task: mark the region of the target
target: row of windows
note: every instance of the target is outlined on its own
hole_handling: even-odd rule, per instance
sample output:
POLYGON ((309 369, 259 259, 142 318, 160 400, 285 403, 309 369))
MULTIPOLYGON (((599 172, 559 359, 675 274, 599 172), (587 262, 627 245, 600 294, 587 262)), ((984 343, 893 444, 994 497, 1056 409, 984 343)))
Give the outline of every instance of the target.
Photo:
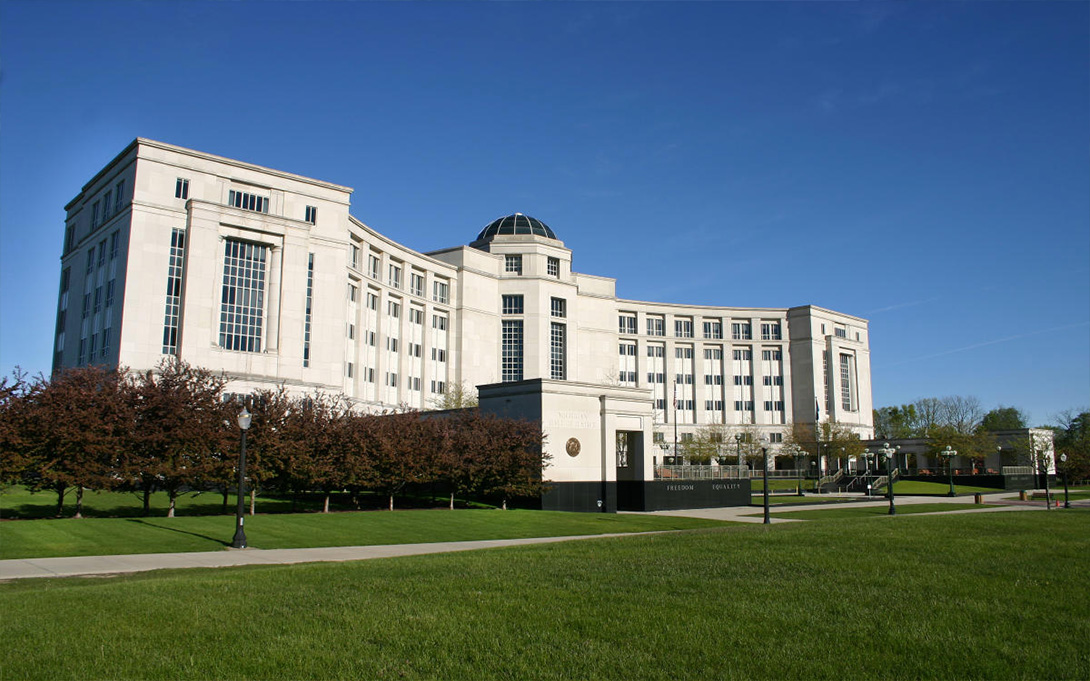
POLYGON ((111 216, 120 212, 124 204, 124 192, 125 180, 118 181, 113 190, 107 189, 101 199, 92 203, 91 216, 91 230, 96 229, 100 224, 104 224, 111 216))
MULTIPOLYGON (((646 315, 646 335, 664 337, 665 333, 665 317, 661 315, 646 315)), ((622 313, 618 318, 619 333, 633 335, 637 334, 637 315, 630 313, 622 313)), ((782 331, 781 322, 761 322, 761 340, 782 340, 782 331)), ((731 336, 733 340, 752 340, 752 325, 750 321, 731 323, 731 336)), ((692 318, 675 319, 674 336, 680 338, 694 338, 694 324, 692 318)), ((708 339, 723 339, 723 323, 719 321, 704 321, 703 326, 703 338, 708 339)))
MULTIPOLYGON (((521 276, 523 273, 523 256, 520 254, 506 254, 504 264, 504 272, 521 276)), ((560 277, 560 262, 559 258, 549 256, 547 259, 547 275, 553 277, 560 277)))
MULTIPOLYGON (((444 280, 437 280, 433 282, 432 295, 432 301, 443 304, 449 304, 449 282, 444 280)), ((411 294, 422 298, 425 297, 425 276, 415 271, 411 271, 409 281, 409 289, 411 294)), ((402 289, 402 281, 403 265, 390 263, 387 272, 387 284, 393 288, 402 289)), ((368 259, 367 275, 374 280, 379 279, 379 256, 369 252, 368 259)), ((361 254, 361 248, 353 243, 350 247, 350 264, 353 269, 359 269, 361 254)))

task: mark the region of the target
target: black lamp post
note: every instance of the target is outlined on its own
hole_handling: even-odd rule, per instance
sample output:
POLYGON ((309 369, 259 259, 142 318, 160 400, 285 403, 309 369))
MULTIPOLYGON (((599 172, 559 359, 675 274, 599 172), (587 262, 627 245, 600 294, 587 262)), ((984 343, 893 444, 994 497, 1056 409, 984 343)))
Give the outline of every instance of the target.
POLYGON ((232 543, 233 548, 239 549, 246 548, 247 540, 244 530, 244 487, 246 463, 246 452, 247 432, 250 427, 252 418, 245 405, 237 417, 238 426, 241 430, 241 441, 239 465, 237 499, 236 522, 236 529, 232 543))
POLYGON ((737 449, 738 465, 740 469, 743 465, 743 460, 741 450, 741 442, 743 438, 742 434, 739 433, 735 435, 737 449))
POLYGON ((769 490, 768 483, 768 448, 762 438, 762 448, 761 448, 763 460, 763 474, 764 490, 763 494, 764 516, 763 524, 770 524, 769 490))
POLYGON ((956 495, 953 478, 953 474, 952 461, 953 457, 957 455, 957 451, 952 449, 951 445, 947 445, 945 449, 938 454, 947 460, 949 479, 949 489, 948 496, 952 497, 956 495))
POLYGON ((1067 459, 1067 453, 1061 453, 1059 458, 1062 466, 1064 489, 1064 509, 1070 509, 1068 486, 1067 459))
POLYGON ((889 507, 888 515, 896 515, 894 491, 894 472, 895 468, 894 464, 896 451, 887 441, 883 447, 877 451, 886 458, 887 468, 889 507))
POLYGON ((1043 469, 1045 488, 1045 495, 1046 509, 1051 511, 1051 504, 1049 482, 1049 458, 1046 452, 1041 452, 1040 459, 1043 469))
POLYGON ((800 466, 800 456, 801 452, 797 446, 794 447, 794 455, 797 480, 797 496, 803 496, 801 484, 802 483, 803 471, 800 466))

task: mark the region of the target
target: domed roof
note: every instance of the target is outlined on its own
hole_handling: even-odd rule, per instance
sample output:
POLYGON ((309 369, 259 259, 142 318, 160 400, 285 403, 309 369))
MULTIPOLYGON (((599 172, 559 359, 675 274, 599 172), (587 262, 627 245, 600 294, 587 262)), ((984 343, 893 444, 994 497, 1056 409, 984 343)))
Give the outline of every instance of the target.
POLYGON ((552 239, 558 239, 553 231, 546 225, 537 219, 520 213, 516 213, 495 220, 485 227, 477 237, 477 241, 486 240, 498 235, 534 235, 546 237, 552 239))

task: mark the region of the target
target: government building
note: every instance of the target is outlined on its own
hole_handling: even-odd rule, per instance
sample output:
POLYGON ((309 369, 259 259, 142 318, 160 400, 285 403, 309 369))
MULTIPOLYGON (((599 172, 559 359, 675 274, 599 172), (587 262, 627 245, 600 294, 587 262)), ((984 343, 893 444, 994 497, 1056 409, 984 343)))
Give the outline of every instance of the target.
POLYGON ((717 506, 738 495, 739 482, 665 479, 659 469, 702 427, 714 423, 756 434, 774 451, 791 424, 832 419, 866 439, 872 436, 872 404, 867 320, 811 305, 783 308, 715 307, 618 299, 614 278, 572 271, 572 253, 551 226, 519 212, 467 230, 468 244, 417 253, 350 215, 351 188, 145 139, 136 139, 87 183, 66 207, 53 369, 98 364, 151 370, 167 355, 226 374, 231 393, 283 386, 296 393, 342 393, 362 410, 432 409, 453 386, 477 387, 483 410, 541 420, 551 460, 544 474, 553 486, 542 502, 546 507, 579 510, 717 506))

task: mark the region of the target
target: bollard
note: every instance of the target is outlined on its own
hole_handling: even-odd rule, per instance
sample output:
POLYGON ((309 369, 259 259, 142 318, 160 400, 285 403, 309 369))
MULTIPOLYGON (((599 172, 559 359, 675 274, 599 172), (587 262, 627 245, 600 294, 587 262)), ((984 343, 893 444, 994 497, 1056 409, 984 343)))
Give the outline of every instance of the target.
POLYGON ((1019 500, 1022 501, 1026 501, 1027 499, 1027 493, 1025 490, 1021 490, 1019 494, 1019 500))
POLYGON ((978 504, 983 504, 983 497, 982 493, 975 493, 974 496, 974 503, 980 505, 978 504))

